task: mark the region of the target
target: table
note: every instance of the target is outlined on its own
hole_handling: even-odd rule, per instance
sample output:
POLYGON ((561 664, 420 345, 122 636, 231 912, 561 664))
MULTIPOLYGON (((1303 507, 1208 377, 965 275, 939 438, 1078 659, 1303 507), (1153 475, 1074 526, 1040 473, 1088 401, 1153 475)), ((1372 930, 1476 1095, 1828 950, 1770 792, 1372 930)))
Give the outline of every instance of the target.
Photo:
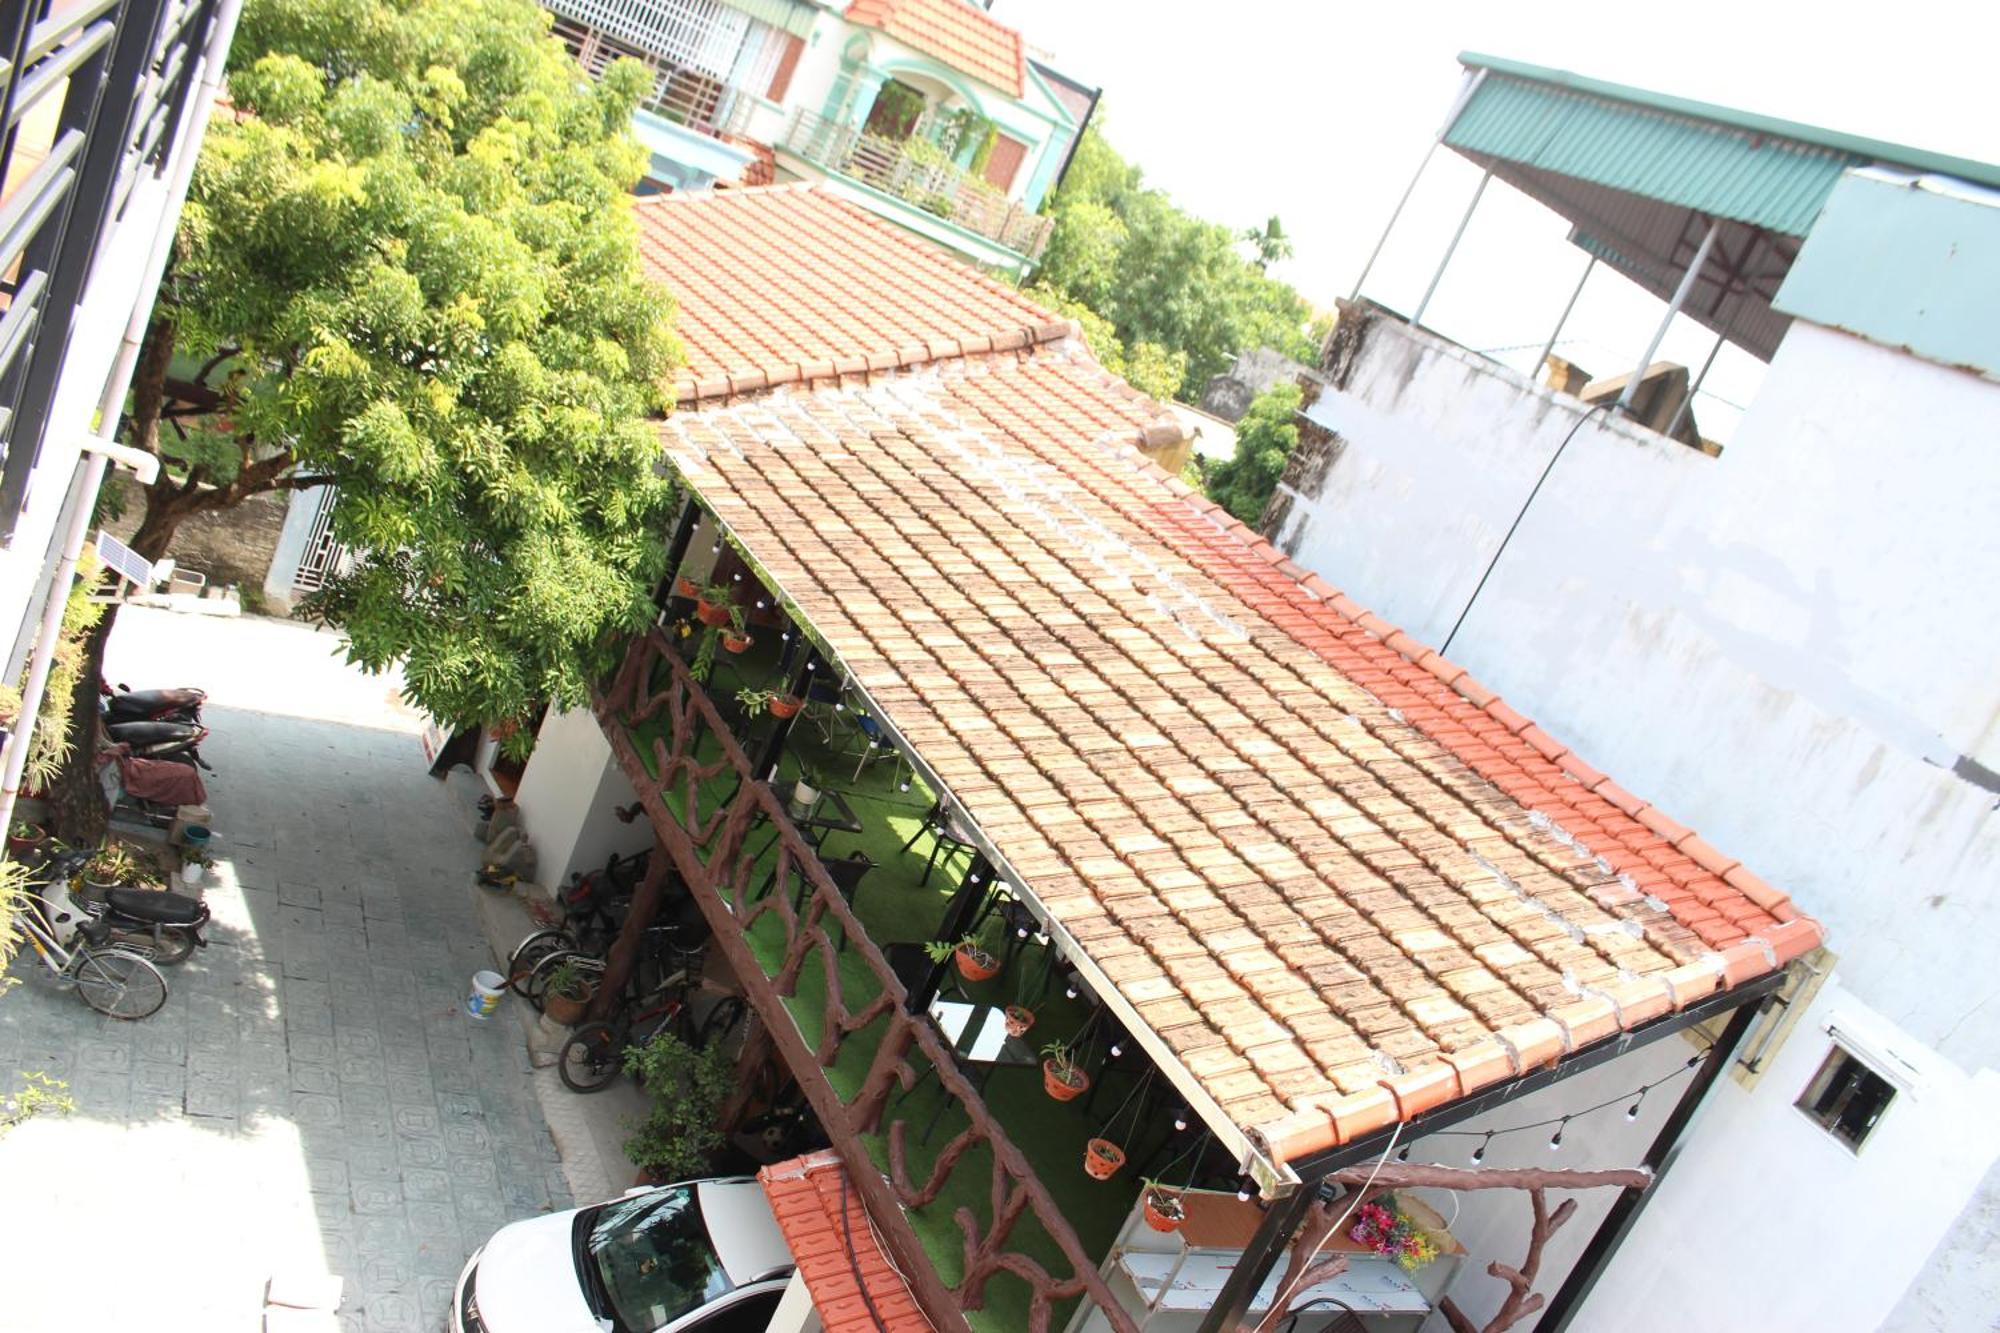
MULTIPOLYGON (((1002 1067, 1031 1068, 1040 1062, 1035 1050, 1022 1039, 1006 1032, 1004 1006, 935 998, 927 1012, 977 1091, 983 1091, 993 1072, 1002 1067)), ((925 1128, 920 1142, 928 1142, 950 1100, 944 1097, 925 1128)), ((923 1084, 921 1077, 905 1098, 923 1084)), ((925 1079, 933 1075, 934 1069, 925 1071, 925 1079)))
POLYGON ((789 818, 815 848, 823 844, 826 837, 835 832, 858 834, 863 831, 863 824, 844 794, 834 790, 821 788, 817 797, 803 814, 797 813, 792 798, 797 786, 797 779, 772 784, 772 792, 783 805, 789 818))

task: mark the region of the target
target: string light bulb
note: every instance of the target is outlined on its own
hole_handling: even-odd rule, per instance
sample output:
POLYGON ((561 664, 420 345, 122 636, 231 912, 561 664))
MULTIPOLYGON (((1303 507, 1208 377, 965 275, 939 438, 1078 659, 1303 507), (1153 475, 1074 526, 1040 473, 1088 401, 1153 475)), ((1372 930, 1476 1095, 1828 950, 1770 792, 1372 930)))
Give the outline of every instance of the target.
POLYGON ((1486 1154, 1487 1148, 1493 1136, 1493 1131, 1487 1131, 1480 1144, 1471 1155, 1470 1161, 1474 1165, 1481 1164, 1486 1154))
POLYGON ((1122 1045, 1115 1042, 1110 1045, 1108 1053, 1111 1058, 1119 1058, 1122 1054, 1122 1045))
POLYGON ((1629 1121, 1636 1121, 1639 1115, 1644 1098, 1649 1090, 1649 1086, 1641 1086, 1637 1097, 1627 1109, 1625 1118, 1629 1121))
POLYGON ((1239 1179, 1236 1195, 1239 1202, 1249 1202, 1254 1192, 1252 1184, 1247 1177, 1239 1179))
POLYGON ((1411 1148, 1411 1144, 1405 1143, 1400 1148, 1397 1154, 1397 1160, 1400 1162, 1407 1162, 1410 1156, 1411 1148))
POLYGON ((1065 998, 1071 1000, 1075 1000, 1078 996, 1078 992, 1075 984, 1068 984, 1065 988, 1065 998))
POLYGON ((1570 1117, 1565 1115, 1560 1120, 1549 1142, 1550 1151, 1559 1151, 1561 1147, 1565 1130, 1570 1117))
POLYGON ((1174 1119, 1174 1128, 1176 1132, 1185 1132, 1188 1127, 1188 1122, 1185 1112, 1177 1112, 1174 1119))

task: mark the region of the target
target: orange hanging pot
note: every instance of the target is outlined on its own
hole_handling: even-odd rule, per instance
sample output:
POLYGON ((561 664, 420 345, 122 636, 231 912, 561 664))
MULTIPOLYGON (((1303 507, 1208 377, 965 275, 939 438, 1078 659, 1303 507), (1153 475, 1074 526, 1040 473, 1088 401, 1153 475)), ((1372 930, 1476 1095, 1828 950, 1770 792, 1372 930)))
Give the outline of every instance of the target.
POLYGON ((1127 1158, 1123 1148, 1107 1139, 1093 1138, 1087 1141, 1084 1165, 1086 1171, 1094 1180, 1108 1180, 1117 1173, 1127 1158))
POLYGON ((1157 1188, 1147 1189, 1143 1197, 1143 1219, 1149 1227, 1158 1232, 1170 1233, 1179 1230, 1185 1220, 1185 1211, 1179 1196, 1157 1188))
POLYGON ((1054 1060, 1045 1060, 1043 1065, 1045 1081, 1045 1090, 1051 1098, 1064 1103, 1079 1096, 1089 1088, 1089 1078, 1079 1069, 1072 1068, 1071 1077, 1074 1081, 1067 1081, 1058 1074, 1054 1060))
POLYGON ((698 588, 691 578, 681 576, 676 579, 674 587, 674 595, 681 598, 694 599, 698 597, 698 588))
POLYGON ((731 622, 730 607, 723 603, 713 603, 705 599, 697 600, 696 611, 697 618, 704 624, 710 626, 720 626, 731 622))
POLYGON ((727 651, 733 654, 740 654, 746 651, 752 646, 753 640, 748 634, 731 631, 725 631, 721 637, 722 647, 727 651))
POLYGON ((1004 1023, 1008 1035, 1017 1038, 1022 1036, 1034 1026, 1036 1016, 1032 1010, 1019 1005, 1008 1005, 1004 1011, 1004 1023))
POLYGON ((953 952, 958 970, 966 980, 976 982, 988 980, 997 975, 1000 969, 998 961, 984 950, 969 944, 962 944, 953 952))
POLYGON ((768 700, 767 706, 773 717, 780 719, 790 718, 799 712, 803 705, 803 701, 795 696, 774 696, 768 700))

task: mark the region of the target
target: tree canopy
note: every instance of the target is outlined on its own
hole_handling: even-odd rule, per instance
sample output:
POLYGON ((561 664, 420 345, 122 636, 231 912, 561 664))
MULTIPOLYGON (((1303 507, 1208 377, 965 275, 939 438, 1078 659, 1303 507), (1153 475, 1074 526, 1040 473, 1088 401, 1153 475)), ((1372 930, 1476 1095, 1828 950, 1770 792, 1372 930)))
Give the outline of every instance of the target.
POLYGON ((1097 313, 1116 335, 1124 363, 1146 362, 1161 370, 1179 364, 1173 396, 1191 400, 1245 348, 1267 346, 1305 360, 1313 354, 1306 330, 1311 310, 1294 289, 1265 275, 1261 264, 1283 257, 1291 245, 1275 216, 1257 234, 1257 262, 1238 249, 1245 235, 1183 213, 1162 192, 1143 187, 1141 171, 1118 155, 1093 124, 1081 138, 1064 183, 1050 204, 1055 221, 1036 279, 1040 285, 1097 313))
POLYGON ((409 694, 434 715, 460 725, 519 717, 540 700, 575 706, 606 665, 616 632, 644 625, 669 486, 654 473, 659 443, 644 419, 661 407, 660 382, 676 356, 667 295, 640 280, 629 193, 644 161, 628 127, 647 75, 627 61, 592 85, 548 34, 548 16, 529 0, 249 0, 235 44, 228 85, 235 116, 217 118, 205 144, 133 397, 132 435, 166 462, 133 544, 156 559, 183 517, 272 489, 334 484, 333 534, 363 558, 311 599, 309 612, 347 631, 350 658, 373 670, 402 660, 409 694))
POLYGON ((1234 456, 1211 467, 1207 479, 1207 494, 1243 522, 1256 528, 1298 441, 1296 417, 1303 395, 1297 383, 1279 382, 1256 397, 1238 423, 1234 456))

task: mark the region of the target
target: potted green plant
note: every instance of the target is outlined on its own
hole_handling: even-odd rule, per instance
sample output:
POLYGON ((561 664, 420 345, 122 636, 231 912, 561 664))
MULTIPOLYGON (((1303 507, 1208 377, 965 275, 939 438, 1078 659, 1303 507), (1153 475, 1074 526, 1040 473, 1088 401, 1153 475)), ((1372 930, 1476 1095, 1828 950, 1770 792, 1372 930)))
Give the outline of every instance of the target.
POLYGON ((699 596, 700 588, 686 575, 681 575, 676 578, 673 591, 673 595, 677 597, 692 600, 699 596))
POLYGON ((727 584, 709 584, 698 592, 696 608, 696 616, 704 625, 716 627, 731 623, 733 608, 731 601, 731 590, 727 584))
POLYGON ((737 702, 752 716, 768 709, 773 717, 782 719, 794 716, 802 706, 802 700, 795 696, 767 689, 746 688, 737 693, 737 702))
POLYGON ((967 980, 975 982, 988 980, 997 975, 1000 969, 998 961, 970 935, 954 942, 932 941, 923 946, 933 962, 942 962, 949 958, 953 959, 961 976, 967 980))
POLYGON ((1034 1026, 1036 1016, 1033 1010, 1019 1004, 1011 1004, 1005 1007, 1003 1018, 1008 1035, 1017 1038, 1025 1035, 1034 1026))
POLYGON ((1084 1166, 1087 1174, 1097 1180, 1108 1180, 1121 1168, 1126 1159, 1125 1150, 1116 1143, 1101 1137, 1093 1137, 1087 1141, 1084 1166))
POLYGON ((1179 1230, 1185 1220, 1185 1211, 1181 1194, 1171 1191, 1157 1181, 1147 1180, 1142 1195, 1142 1211, 1145 1222, 1152 1230, 1169 1233, 1179 1230))
POLYGON ((34 854, 46 846, 50 836, 46 827, 29 820, 15 820, 9 830, 7 843, 9 854, 17 858, 34 854))
POLYGON ((572 1026, 581 1021, 594 994, 594 982, 572 961, 564 961, 555 967, 549 976, 543 1010, 550 1019, 566 1026, 572 1026))
POLYGON ((161 887, 160 877, 156 871, 144 865, 123 844, 107 843, 96 852, 84 866, 83 875, 86 885, 97 890, 115 887, 161 887))
POLYGON ((689 674, 696 682, 707 683, 712 673, 720 632, 713 626, 705 626, 701 632, 701 637, 688 667, 689 674))
POLYGON ((1090 1086, 1090 1080, 1077 1062, 1073 1047, 1065 1042, 1053 1041, 1043 1047, 1044 1060, 1045 1090, 1050 1097, 1058 1101, 1069 1101, 1081 1095, 1090 1086))
POLYGON ((720 1042, 700 1050, 664 1031, 647 1042, 627 1049, 623 1068, 646 1089, 651 1105, 644 1119, 625 1122, 633 1132, 624 1145, 627 1156, 642 1171, 642 1182, 681 1180, 710 1174, 713 1157, 726 1141, 717 1123, 724 1103, 735 1087, 735 1069, 720 1042))

